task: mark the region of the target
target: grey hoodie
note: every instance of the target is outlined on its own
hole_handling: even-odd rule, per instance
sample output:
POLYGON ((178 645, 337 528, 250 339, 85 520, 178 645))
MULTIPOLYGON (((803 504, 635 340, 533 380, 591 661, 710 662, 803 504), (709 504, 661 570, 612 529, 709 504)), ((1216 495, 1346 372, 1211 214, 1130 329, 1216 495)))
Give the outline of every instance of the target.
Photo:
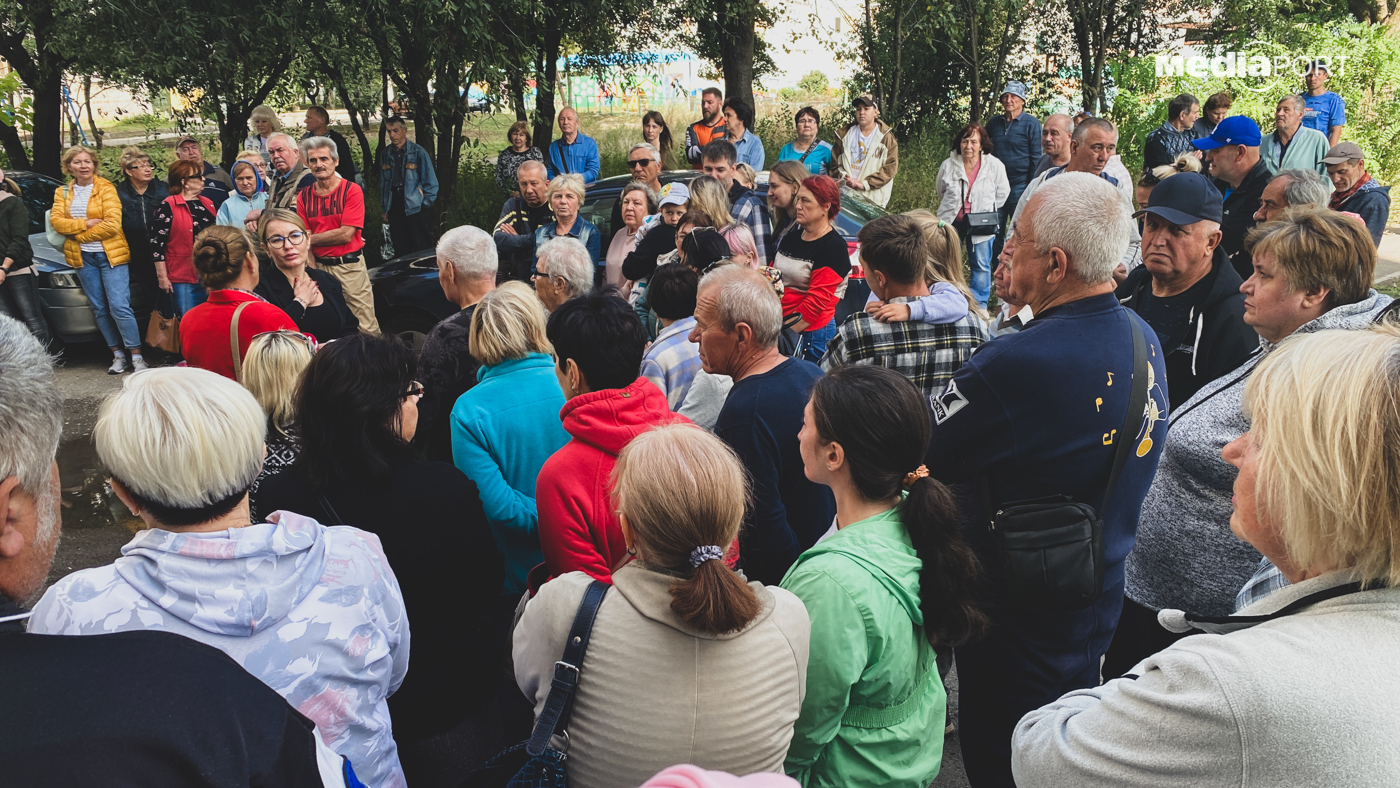
MULTIPOLYGON (((1159 468, 1142 507, 1136 542, 1126 561, 1126 594, 1129 599, 1153 610, 1176 608, 1203 615, 1222 616, 1233 614, 1235 596, 1259 566, 1260 556, 1251 546, 1234 536, 1229 525, 1235 469, 1220 457, 1224 445, 1244 434, 1250 426, 1241 409, 1243 386, 1257 364, 1274 346, 1261 338, 1259 350, 1235 370, 1205 385, 1171 415, 1166 441, 1159 468)), ((1394 299, 1371 290, 1363 301, 1337 307, 1299 328, 1295 335, 1330 329, 1363 330, 1394 299)))

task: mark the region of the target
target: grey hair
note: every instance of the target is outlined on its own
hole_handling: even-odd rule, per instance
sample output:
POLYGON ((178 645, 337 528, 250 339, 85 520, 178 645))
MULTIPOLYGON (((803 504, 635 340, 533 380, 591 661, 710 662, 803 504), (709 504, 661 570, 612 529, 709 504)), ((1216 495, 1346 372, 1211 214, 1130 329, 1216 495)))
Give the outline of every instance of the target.
POLYGON ((307 158, 310 152, 315 150, 328 149, 332 160, 338 162, 338 147, 334 141, 328 137, 322 136, 312 136, 301 141, 299 146, 303 159, 307 158))
POLYGON ((720 328, 731 333, 739 323, 747 324, 752 330, 755 343, 762 348, 776 347, 782 331, 782 311, 780 302, 768 280, 762 275, 744 265, 719 265, 703 277, 697 292, 702 293, 713 288, 719 288, 719 292, 715 294, 716 310, 720 328))
POLYGON ((1292 104, 1295 110, 1302 112, 1306 110, 1306 101, 1301 95, 1289 94, 1281 98, 1276 105, 1288 102, 1292 104))
POLYGON ((527 169, 539 169, 547 174, 547 169, 542 162, 531 159, 521 163, 517 169, 517 178, 519 173, 527 169))
POLYGON ((1332 189, 1331 184, 1323 180, 1322 176, 1313 170, 1296 168, 1280 170, 1274 178, 1287 178, 1283 193, 1285 204, 1289 207, 1305 207, 1325 209, 1329 206, 1332 189))
POLYGON ((546 264, 548 276, 552 279, 561 279, 565 282, 570 298, 587 293, 592 289, 594 278, 594 264, 585 245, 577 239, 565 235, 550 240, 539 246, 537 252, 537 260, 546 264))
POLYGON ((1065 253, 1072 271, 1086 284, 1095 285, 1110 281, 1128 246, 1133 224, 1129 211, 1117 189, 1102 178, 1086 173, 1064 173, 1047 181, 1035 191, 1031 201, 1039 207, 1033 212, 1024 212, 1020 221, 1030 220, 1033 242, 1037 253, 1044 255, 1057 246, 1065 253))
POLYGON ((474 278, 495 277, 499 268, 498 251, 492 235, 475 226, 465 225, 448 230, 439 240, 436 247, 436 254, 439 261, 446 260, 452 265, 459 277, 474 278))
POLYGON ((1097 129, 1108 133, 1117 134, 1117 130, 1112 122, 1102 118, 1090 117, 1080 122, 1075 128, 1072 135, 1072 140, 1077 143, 1083 144, 1090 130, 1097 129))
POLYGON ((648 215, 656 212, 659 198, 654 190, 644 182, 633 180, 624 186, 618 198, 620 203, 630 192, 638 191, 643 192, 647 205, 648 215))
POLYGON ((661 163, 661 154, 653 144, 646 142, 640 142, 633 145, 628 151, 630 159, 631 152, 640 149, 644 149, 649 152, 654 162, 661 163))
POLYGON ((288 134, 279 131, 272 134, 267 138, 269 144, 274 140, 279 138, 284 139, 289 147, 295 150, 299 149, 299 142, 288 134))
POLYGON ((575 173, 566 173, 555 176, 546 189, 546 202, 552 201, 553 194, 563 191, 571 191, 577 196, 581 209, 586 198, 586 185, 582 175, 575 173))
POLYGON ((261 119, 266 120, 272 124, 273 132, 280 131, 281 127, 280 121, 275 111, 269 106, 264 104, 256 106, 251 112, 249 118, 249 122, 261 119))
POLYGON ((0 314, 0 480, 15 476, 18 480, 18 488, 35 498, 38 517, 37 543, 44 546, 57 537, 57 499, 51 483, 51 469, 62 433, 62 399, 56 386, 52 360, 22 322, 0 314))

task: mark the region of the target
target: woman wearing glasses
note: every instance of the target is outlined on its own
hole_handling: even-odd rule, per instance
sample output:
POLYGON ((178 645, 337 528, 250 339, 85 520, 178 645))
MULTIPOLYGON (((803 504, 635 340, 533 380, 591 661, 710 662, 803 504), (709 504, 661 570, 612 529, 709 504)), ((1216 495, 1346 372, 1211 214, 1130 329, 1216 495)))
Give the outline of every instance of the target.
POLYGON ((210 291, 207 300, 186 312, 181 321, 181 351, 189 366, 210 370, 237 381, 241 379, 242 362, 254 337, 260 334, 281 329, 298 330, 294 321, 281 310, 253 292, 259 282, 259 267, 251 236, 241 228, 217 226, 204 230, 195 242, 192 254, 193 264, 203 285, 210 291), (233 355, 236 341, 237 356, 233 355))
POLYGON ((167 179, 170 196, 156 209, 150 235, 150 248, 160 290, 173 294, 176 315, 182 316, 207 299, 207 293, 194 266, 193 253, 196 237, 205 229, 216 223, 216 210, 211 200, 203 195, 204 179, 201 166, 191 161, 180 160, 171 165, 167 179))
POLYGON ((260 218, 258 237, 272 263, 262 265, 261 276, 255 293, 280 308, 295 321, 300 331, 324 342, 357 333, 358 321, 346 303, 341 284, 328 272, 307 267, 313 258, 309 242, 310 235, 302 218, 294 211, 278 208, 264 210, 260 218))
MULTIPOLYGON (((167 190, 159 187, 152 161, 146 152, 134 146, 122 149, 119 165, 125 177, 115 186, 122 205, 122 229, 130 253, 129 268, 131 281, 140 286, 149 304, 155 305, 163 292, 159 290, 150 243, 156 211, 168 194, 167 190)), ((173 314, 173 305, 166 303, 161 308, 162 313, 173 314)))

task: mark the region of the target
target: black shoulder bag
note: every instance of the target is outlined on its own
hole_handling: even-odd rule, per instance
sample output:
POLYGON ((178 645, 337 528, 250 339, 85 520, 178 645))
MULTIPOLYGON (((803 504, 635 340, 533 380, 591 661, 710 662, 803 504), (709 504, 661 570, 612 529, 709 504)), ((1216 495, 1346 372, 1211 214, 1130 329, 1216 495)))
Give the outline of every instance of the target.
MULTIPOLYGON (((966 229, 965 233, 969 236, 982 236, 995 234, 998 230, 1000 222, 1000 212, 995 210, 988 212, 969 212, 964 218, 966 229)), ((967 202, 967 187, 963 185, 963 201, 967 202)))
MULTIPOLYGON (((1113 465, 1099 510, 1063 495, 1005 504, 996 508, 989 527, 1001 555, 1007 601, 1016 609, 1035 611, 1066 611, 1083 609, 1093 604, 1102 595, 1105 567, 1102 514, 1109 503, 1148 401, 1148 362, 1145 337, 1136 319, 1129 315, 1134 351, 1133 381, 1128 407, 1118 438, 1113 465)), ((986 497, 988 511, 993 511, 989 493, 986 497)), ((984 476, 984 493, 988 492, 984 476)))
POLYGON ((596 579, 589 586, 581 602, 570 630, 562 658, 555 663, 550 692, 529 739, 505 750, 467 777, 460 788, 568 788, 564 765, 568 753, 549 746, 553 735, 563 735, 567 739, 566 731, 580 674, 596 615, 610 586, 596 579))

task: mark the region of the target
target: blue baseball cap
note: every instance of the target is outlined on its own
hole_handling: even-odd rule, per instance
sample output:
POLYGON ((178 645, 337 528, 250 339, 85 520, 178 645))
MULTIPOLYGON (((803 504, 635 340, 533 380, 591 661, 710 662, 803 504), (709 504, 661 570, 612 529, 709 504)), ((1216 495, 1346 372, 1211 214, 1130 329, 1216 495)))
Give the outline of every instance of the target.
POLYGON ((1208 220, 1220 223, 1222 219, 1222 195, 1206 177, 1198 173, 1186 172, 1169 176, 1152 188, 1147 205, 1144 209, 1134 214, 1134 218, 1151 213, 1179 226, 1191 225, 1203 220, 1208 220))
POLYGON ((1209 150, 1229 145, 1243 145, 1249 147, 1257 147, 1261 145, 1262 134, 1254 120, 1244 116, 1230 116, 1221 121, 1209 137, 1192 141, 1193 145, 1200 150, 1209 150))

